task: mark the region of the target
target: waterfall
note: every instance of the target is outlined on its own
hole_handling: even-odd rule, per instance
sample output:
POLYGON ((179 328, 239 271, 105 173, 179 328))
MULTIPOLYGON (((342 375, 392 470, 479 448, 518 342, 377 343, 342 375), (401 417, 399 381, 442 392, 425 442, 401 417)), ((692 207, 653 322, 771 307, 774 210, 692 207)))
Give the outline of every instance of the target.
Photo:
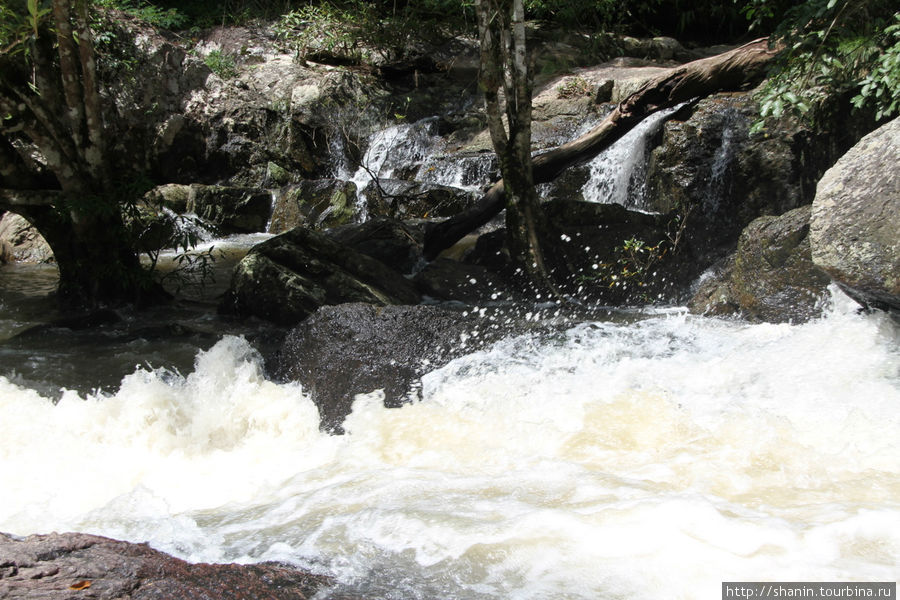
POLYGON ((735 142, 739 127, 746 127, 738 111, 729 108, 722 112, 723 119, 721 143, 714 153, 710 167, 710 174, 708 184, 703 197, 704 211, 710 214, 716 214, 722 198, 728 191, 728 186, 730 182, 728 171, 732 163, 737 148, 735 142))
POLYGON ((357 211, 359 220, 366 221, 368 214, 368 202, 365 191, 374 179, 390 179, 394 178, 407 179, 431 153, 434 146, 441 139, 434 133, 436 118, 428 118, 412 123, 398 123, 379 129, 369 136, 364 154, 359 167, 351 174, 345 171, 339 173, 339 178, 351 181, 357 186, 357 211))
POLYGON ((646 170, 649 157, 648 148, 650 140, 656 135, 665 119, 681 106, 658 111, 647 117, 604 152, 597 156, 589 163, 590 177, 581 190, 585 201, 603 203, 616 203, 633 209, 646 210, 646 170))

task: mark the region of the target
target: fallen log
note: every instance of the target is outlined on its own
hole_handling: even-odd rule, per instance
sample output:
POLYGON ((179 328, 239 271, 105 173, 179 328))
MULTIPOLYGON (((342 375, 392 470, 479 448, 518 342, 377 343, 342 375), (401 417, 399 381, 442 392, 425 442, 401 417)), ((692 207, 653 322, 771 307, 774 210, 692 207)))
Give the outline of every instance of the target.
MULTIPOLYGON (((583 136, 533 158, 533 176, 535 185, 550 182, 568 168, 587 162, 616 142, 648 115, 654 112, 723 91, 735 91, 755 85, 763 79, 767 65, 780 50, 770 48, 767 38, 761 38, 729 51, 710 57, 693 61, 673 68, 646 82, 643 86, 626 98, 598 125, 583 136)), ((502 179, 492 185, 476 205, 442 222, 431 225, 425 232, 424 247, 425 257, 431 260, 471 232, 485 224, 505 208, 504 183, 502 179)))

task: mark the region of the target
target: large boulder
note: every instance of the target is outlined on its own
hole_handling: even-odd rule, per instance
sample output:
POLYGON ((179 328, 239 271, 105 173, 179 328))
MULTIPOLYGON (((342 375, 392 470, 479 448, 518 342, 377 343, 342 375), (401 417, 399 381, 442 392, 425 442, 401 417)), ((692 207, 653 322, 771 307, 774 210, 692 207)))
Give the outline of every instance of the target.
POLYGON ((651 153, 647 172, 648 208, 662 212, 676 210, 690 215, 683 237, 693 253, 694 278, 734 249, 736 241, 745 227, 758 216, 777 215, 812 202, 816 184, 826 169, 872 126, 864 118, 839 113, 813 130, 787 117, 768 125, 764 131, 750 134, 750 127, 758 117, 758 108, 751 92, 712 96, 681 110, 664 124, 659 145, 651 153))
POLYGON ((413 223, 382 217, 375 217, 363 223, 355 223, 331 228, 325 232, 328 237, 361 253, 376 259, 395 270, 404 274, 410 274, 424 262, 423 251, 424 228, 413 223))
POLYGON ((716 96, 702 100, 687 114, 678 113, 663 126, 661 142, 651 153, 647 176, 650 208, 664 212, 692 207, 689 237, 708 247, 731 246, 751 220, 763 215, 777 215, 809 202, 812 198, 803 199, 793 140, 798 131, 780 128, 765 135, 750 136, 747 131, 758 115, 755 100, 748 94, 716 96))
POLYGON ((9 262, 44 263, 54 261, 53 253, 46 241, 36 229, 23 217, 14 213, 4 213, 0 219, 0 263, 9 262))
POLYGON ((272 210, 272 196, 269 191, 263 189, 214 185, 208 186, 194 185, 187 207, 188 211, 215 225, 219 231, 226 233, 251 233, 264 231, 272 210))
POLYGON ((900 310, 900 168, 900 117, 895 119, 865 137, 830 168, 818 184, 811 220, 812 259, 853 297, 865 304, 900 310))
POLYGON ((713 276, 704 282, 689 304, 691 312, 714 315, 738 314, 750 320, 772 322, 805 322, 820 315, 828 295, 829 276, 813 264, 810 248, 809 231, 810 206, 803 206, 778 217, 767 216, 756 219, 742 231, 734 257, 718 276, 713 276))
POLYGON ((321 233, 299 227, 257 245, 248 254, 234 269, 231 285, 220 307, 224 313, 245 317, 254 316, 283 325, 292 325, 301 321, 322 306, 352 302, 364 302, 380 305, 403 304, 418 304, 420 297, 413 284, 396 271, 376 260, 335 241, 321 233))
POLYGON ((475 193, 449 186, 429 183, 391 179, 380 179, 376 182, 372 181, 364 187, 369 207, 369 214, 394 217, 403 219, 451 217, 470 207, 475 201, 475 193))
POLYGON ((395 407, 417 396, 417 384, 422 375, 444 365, 457 356, 473 351, 492 338, 493 329, 482 318, 433 306, 390 306, 382 308, 359 303, 322 307, 313 315, 288 333, 277 359, 276 375, 282 378, 301 382, 319 408, 322 429, 339 432, 357 394, 383 390, 385 406, 395 407))
POLYGON ((0 533, 0 596, 7 599, 66 600, 73 598, 128 598, 132 600, 181 600, 187 598, 252 598, 262 600, 301 600, 315 596, 318 591, 334 583, 328 577, 310 574, 281 564, 267 563, 253 565, 189 563, 153 549, 145 544, 135 544, 93 535, 77 533, 34 535, 22 538, 0 533))
POLYGON ((303 180, 296 184, 286 186, 276 191, 271 218, 268 227, 269 233, 281 233, 298 226, 320 229, 347 224, 357 215, 357 191, 355 183, 334 179, 303 180))
POLYGON ((165 184, 149 190, 144 196, 144 202, 150 207, 162 207, 178 214, 193 213, 222 233, 251 233, 264 231, 272 213, 272 193, 264 189, 218 185, 186 184, 165 184))

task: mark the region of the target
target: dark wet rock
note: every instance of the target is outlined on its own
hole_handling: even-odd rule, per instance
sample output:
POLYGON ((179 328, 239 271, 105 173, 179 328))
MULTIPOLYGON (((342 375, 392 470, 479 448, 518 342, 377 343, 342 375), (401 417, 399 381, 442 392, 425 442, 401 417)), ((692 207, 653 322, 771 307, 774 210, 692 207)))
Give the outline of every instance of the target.
POLYGON ((329 229, 325 235, 338 242, 344 244, 361 253, 376 259, 401 273, 408 274, 423 262, 423 228, 412 223, 381 217, 376 217, 359 224, 351 224, 329 229))
POLYGON ((507 280, 481 265, 468 264, 447 258, 439 258, 427 264, 413 279, 423 295, 440 300, 461 302, 467 304, 477 304, 511 300, 517 298, 517 293, 507 280))
POLYGON ((188 207, 195 195, 194 186, 183 184, 166 184, 157 186, 146 192, 143 198, 145 203, 152 206, 157 206, 167 208, 176 213, 184 213, 188 211, 188 207))
POLYGON ((420 297, 413 284, 396 271, 382 263, 324 235, 301 227, 294 229, 255 246, 235 268, 231 284, 221 307, 223 312, 243 317, 253 316, 284 325, 296 324, 322 306, 351 302, 366 302, 379 305, 402 304, 418 304, 420 297))
POLYGON ((572 279, 563 283, 565 288, 579 297, 614 305, 638 304, 674 298, 686 281, 679 277, 681 256, 674 252, 673 242, 675 224, 671 215, 651 214, 630 210, 618 204, 607 204, 554 200, 543 205, 547 215, 561 239, 553 240, 560 254, 556 260, 563 262, 572 279), (670 274, 663 278, 663 272, 670 274))
POLYGON ((377 183, 371 182, 364 188, 369 204, 369 214, 405 219, 447 217, 453 216, 471 206, 477 200, 472 192, 449 186, 428 183, 389 179, 380 179, 377 183))
POLYGON ((378 307, 367 304, 354 303, 337 306, 325 306, 288 333, 277 360, 276 375, 284 379, 301 382, 319 408, 322 428, 331 431, 342 431, 341 426, 357 394, 384 389, 386 406, 396 407, 417 396, 417 383, 423 374, 442 366, 454 358, 473 351, 495 337, 497 330, 478 317, 433 306, 396 306, 378 307))
POLYGON ((709 316, 732 316, 740 314, 740 309, 732 289, 731 279, 734 268, 735 254, 730 254, 709 269, 701 276, 687 305, 691 313, 709 316))
POLYGON ((130 543, 93 535, 76 533, 36 535, 20 538, 0 533, 0 597, 11 599, 48 600, 70 600, 78 598, 149 600, 183 600, 187 598, 205 599, 304 600, 331 586, 332 581, 325 576, 315 575, 275 563, 265 563, 253 565, 189 563, 153 549, 147 545, 130 543))
POLYGON ((272 210, 272 197, 270 192, 264 189, 223 186, 199 186, 192 186, 192 192, 187 205, 188 212, 194 213, 204 220, 213 224, 223 233, 250 233, 264 231, 272 210))
POLYGON ((346 224, 353 220, 357 212, 357 191, 355 183, 334 179, 306 180, 277 190, 268 231, 272 233, 281 233, 298 226, 320 229, 346 224))
POLYGON ((896 118, 864 138, 825 173, 818 186, 811 217, 811 239, 813 260, 853 297, 864 304, 900 310, 900 168, 900 118, 896 118))
POLYGON ((793 139, 799 131, 783 129, 763 135, 750 136, 747 132, 757 116, 757 107, 751 96, 738 94, 704 99, 691 111, 684 116, 678 115, 664 124, 661 144, 652 151, 648 173, 648 186, 652 209, 664 212, 692 207, 688 236, 700 245, 715 248, 733 243, 748 224, 760 215, 779 215, 804 203, 793 139))
POLYGON ((863 118, 837 112, 831 122, 823 122, 813 131, 787 118, 769 124, 764 131, 750 135, 750 127, 759 115, 752 93, 719 94, 702 100, 693 107, 686 107, 665 123, 659 145, 651 153, 647 176, 649 209, 663 212, 689 212, 687 227, 684 232, 685 245, 691 249, 695 277, 733 250, 740 234, 751 221, 763 215, 778 215, 812 202, 817 181, 828 167, 871 127, 863 118))
POLYGON ((755 219, 741 234, 731 268, 705 282, 690 303, 691 312, 722 315, 732 312, 752 320, 771 322, 802 322, 820 316, 827 297, 827 288, 831 279, 813 263, 810 250, 809 231, 810 206, 805 206, 786 213, 780 217, 768 216, 755 219))
POLYGON ((213 227, 222 233, 250 233, 264 231, 272 211, 272 193, 265 189, 217 185, 187 184, 167 184, 153 188, 146 193, 139 208, 144 212, 146 221, 160 224, 160 236, 164 238, 167 230, 171 233, 177 233, 178 220, 185 221, 190 218, 184 215, 195 215, 208 225, 213 227))
POLYGON ((46 241, 36 229, 23 217, 17 214, 7 212, 0 219, 0 264, 12 262, 37 263, 45 263, 54 261, 53 253, 46 241))

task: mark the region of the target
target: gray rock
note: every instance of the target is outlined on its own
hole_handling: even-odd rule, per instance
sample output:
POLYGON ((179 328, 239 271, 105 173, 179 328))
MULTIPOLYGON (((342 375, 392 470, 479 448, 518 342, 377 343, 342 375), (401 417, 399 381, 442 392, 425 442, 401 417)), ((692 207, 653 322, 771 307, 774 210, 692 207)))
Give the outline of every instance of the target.
POLYGON ((446 258, 438 258, 428 264, 414 277, 414 281, 423 294, 434 299, 461 302, 467 304, 479 304, 516 299, 517 295, 513 287, 505 280, 495 273, 480 265, 473 265, 446 258))
POLYGON ((799 323, 820 316, 827 297, 828 276, 812 262, 809 238, 809 224, 810 206, 805 206, 790 211, 779 217, 767 216, 754 220, 742 233, 732 261, 719 275, 705 282, 688 305, 693 312, 712 315, 739 314, 754 321, 799 323))
POLYGON ((401 273, 410 274, 424 261, 423 252, 423 228, 412 223, 381 217, 376 217, 360 224, 350 224, 333 228, 326 231, 326 235, 332 239, 348 246, 361 253, 376 259, 401 273))
POLYGON ((264 189, 223 186, 211 186, 193 185, 187 205, 187 211, 195 214, 206 221, 213 224, 223 233, 250 233, 264 231, 272 211, 272 197, 270 192, 264 189))
POLYGON ((270 233, 281 233, 298 226, 304 226, 317 229, 327 228, 349 223, 357 214, 357 191, 355 183, 333 179, 320 179, 318 180, 306 180, 282 188, 276 192, 271 218, 267 228, 270 233))
POLYGON ((234 269, 231 285, 220 308, 223 312, 243 317, 254 316, 284 325, 295 325, 322 306, 353 302, 365 302, 379 305, 402 304, 418 304, 420 297, 413 284, 397 272, 375 259, 364 255, 317 232, 299 227, 257 245, 234 269))
POLYGON ((288 333, 277 360, 276 374, 282 378, 300 382, 319 408, 322 429, 341 433, 343 423, 357 394, 384 389, 386 406, 396 407, 417 396, 417 383, 423 374, 442 366, 454 358, 475 350, 492 338, 490 327, 475 337, 471 333, 485 327, 482 319, 433 306, 391 306, 380 308, 367 304, 346 304, 339 306, 325 306, 288 333))
POLYGON ((0 263, 9 262, 41 263, 54 262, 53 253, 46 241, 34 227, 23 217, 14 213, 4 213, 0 219, 0 263))
POLYGON ((900 310, 900 167, 900 117, 895 119, 865 137, 825 173, 818 186, 812 210, 810 234, 813 260, 853 297, 864 304, 900 310))
POLYGON ((394 217, 404 219, 449 217, 456 215, 472 205, 476 199, 473 193, 446 185, 391 179, 379 179, 378 183, 369 182, 364 189, 369 205, 369 213, 373 215, 394 217))
POLYGON ((253 565, 189 563, 155 550, 144 544, 135 544, 93 535, 75 533, 36 535, 20 538, 0 533, 0 597, 11 599, 48 600, 69 600, 75 598, 128 598, 132 600, 168 600, 228 598, 251 598, 261 600, 301 600, 312 597, 319 591, 334 584, 328 577, 310 574, 280 564, 266 563, 253 565))

